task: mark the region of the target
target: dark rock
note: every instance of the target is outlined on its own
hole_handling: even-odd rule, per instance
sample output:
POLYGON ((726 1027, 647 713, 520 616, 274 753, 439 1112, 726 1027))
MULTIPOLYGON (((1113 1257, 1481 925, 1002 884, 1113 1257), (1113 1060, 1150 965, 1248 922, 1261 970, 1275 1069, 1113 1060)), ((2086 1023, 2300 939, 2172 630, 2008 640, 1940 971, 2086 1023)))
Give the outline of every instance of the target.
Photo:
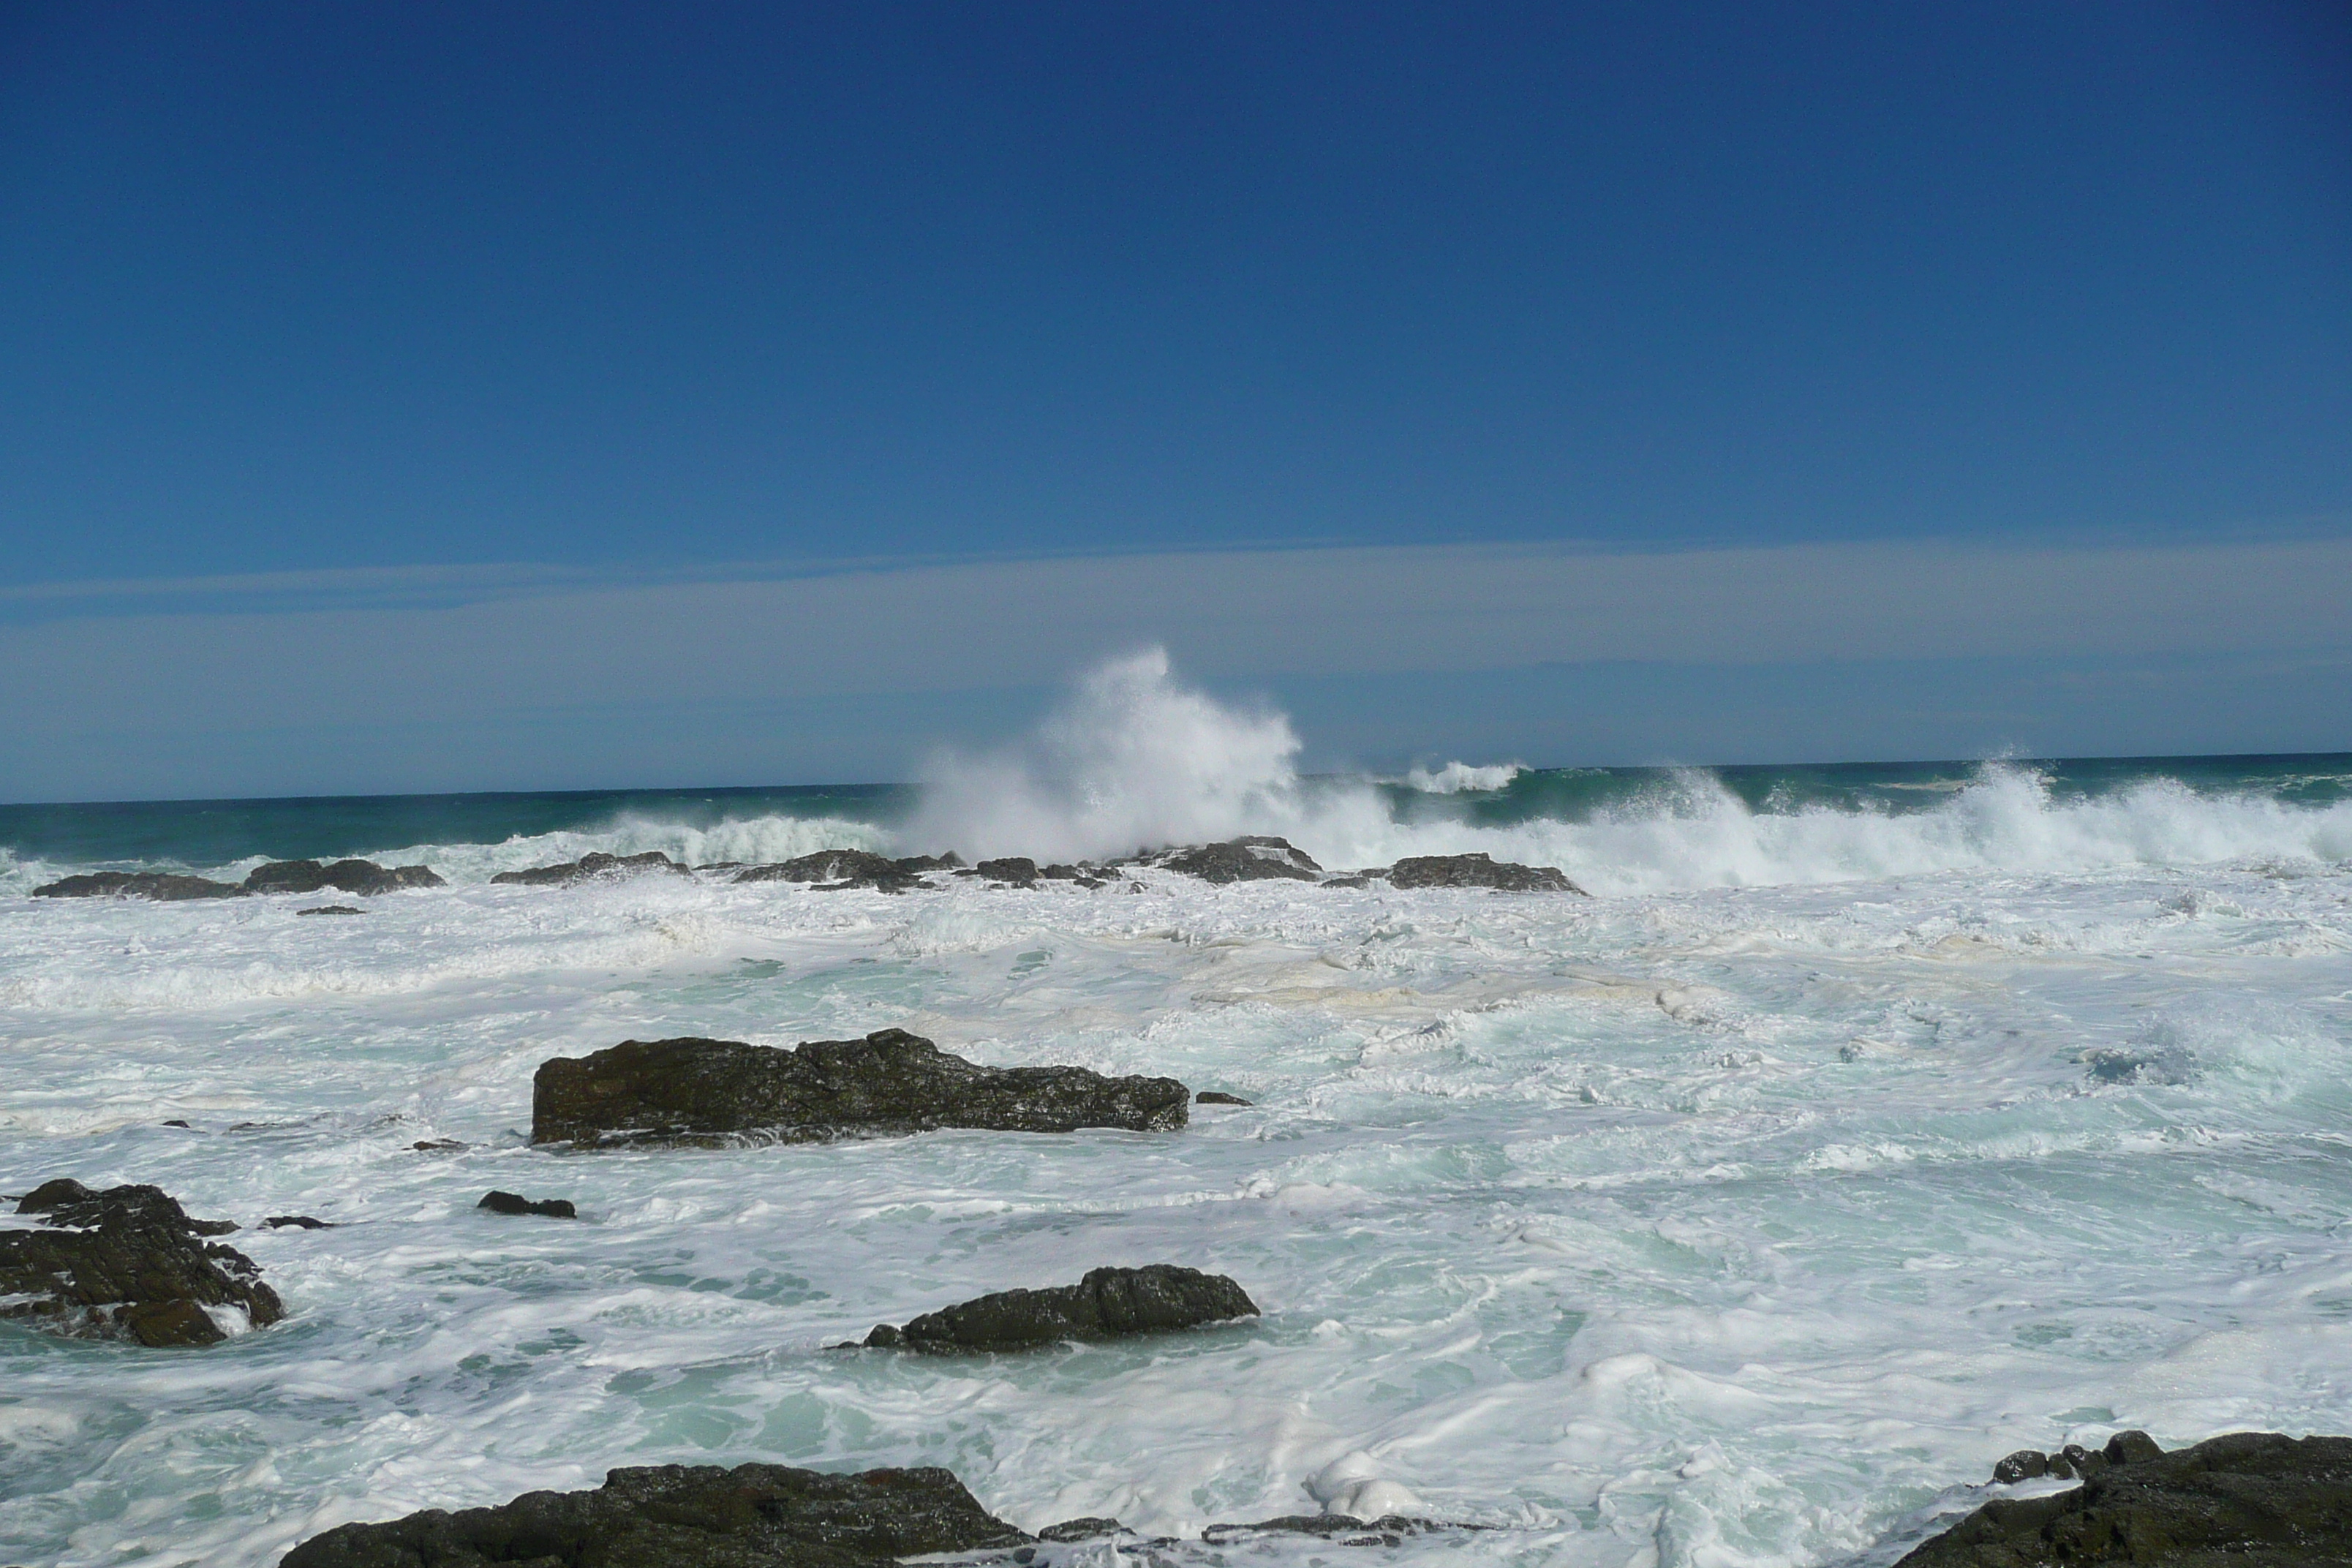
POLYGON ((1212 1090, 1202 1090, 1194 1096, 1195 1103, 1246 1107, 1251 1106, 1254 1102, 1241 1097, 1223 1091, 1212 1090))
POLYGON ((283 1307, 251 1260, 234 1249, 200 1238, 236 1228, 232 1223, 193 1221, 174 1200, 152 1185, 127 1185, 94 1192, 73 1180, 46 1182, 19 1202, 17 1213, 42 1215, 52 1229, 0 1231, 0 1316, 26 1319, 69 1335, 127 1340, 155 1347, 215 1343, 227 1336, 205 1308, 239 1306, 256 1328, 281 1319, 283 1307))
POLYGON ((70 876, 33 889, 33 897, 76 898, 106 896, 146 899, 161 902, 242 896, 244 888, 194 876, 161 873, 98 872, 70 876))
POLYGON ((331 1222, 326 1222, 310 1216, 296 1215, 269 1216, 264 1222, 267 1226, 273 1229, 292 1227, 307 1230, 336 1227, 331 1222))
POLYGON ((782 862, 752 867, 739 873, 731 879, 739 884, 780 881, 850 887, 869 886, 897 891, 918 884, 919 878, 885 857, 864 850, 845 848, 818 851, 782 862))
POLYGON ((1283 879, 1311 881, 1318 879, 1322 868, 1310 858, 1278 837, 1254 836, 1173 851, 1156 859, 1158 865, 1220 885, 1244 880, 1283 879))
POLYGON ((1084 1517, 1056 1523, 1037 1532, 1037 1540, 1044 1542, 1068 1543, 1117 1535, 1125 1532, 1125 1527, 1114 1517, 1084 1517))
POLYGON ((1406 1535, 1430 1533, 1447 1528, 1435 1521, 1393 1515, 1369 1521, 1345 1515, 1317 1514, 1285 1516, 1252 1523, 1222 1523, 1210 1525, 1202 1532, 1204 1543, 1223 1546, 1263 1534, 1298 1534, 1326 1538, 1341 1546, 1397 1546, 1406 1535))
POLYGON ((570 1219, 577 1217, 575 1205, 569 1200, 558 1199, 533 1201, 506 1191, 493 1190, 483 1196, 477 1205, 478 1208, 510 1215, 532 1215, 570 1219))
POLYGON ((2021 1568, 2105 1563, 2165 1565, 2168 1568, 2278 1568, 2352 1561, 2352 1437, 2237 1433, 2164 1454, 2140 1432, 2112 1439, 2105 1453, 2094 1455, 2072 1446, 2060 1457, 2082 1453, 2097 1469, 2079 1487, 2046 1497, 1994 1500, 1902 1558, 1898 1568, 2021 1568))
POLYGON ((414 1142, 411 1146, 413 1152, 446 1152, 461 1151, 468 1147, 464 1142, 443 1138, 414 1142))
POLYGON ((1078 1285, 1044 1289, 1016 1289, 995 1293, 918 1317, 900 1328, 881 1324, 869 1334, 866 1346, 942 1353, 1024 1350, 1071 1341, 1094 1341, 1181 1330, 1259 1313, 1240 1285, 1226 1277, 1163 1264, 1139 1268, 1107 1268, 1091 1270, 1078 1285))
POLYGON ((1027 858, 1013 857, 982 860, 972 868, 977 875, 993 880, 1031 887, 1039 879, 1040 870, 1034 861, 1027 858))
POLYGON ((2017 1451, 2006 1457, 1995 1465, 1992 1476, 1993 1483, 2006 1485, 2046 1476, 2049 1472, 2049 1462, 2043 1452, 2028 1448, 2017 1451))
POLYGON ((1583 890, 1557 868, 1494 861, 1486 852, 1450 856, 1411 857, 1398 860, 1387 875, 1391 886, 1400 889, 1437 888, 1476 888, 1509 891, 1555 891, 1582 894, 1583 890))
POLYGON ((313 907, 296 910, 297 916, 311 916, 318 915, 337 916, 362 915, 367 911, 353 906, 330 905, 313 907))
POLYGON ((161 1122, 163 1126, 183 1129, 190 1129, 191 1125, 188 1121, 179 1119, 171 1119, 161 1122))
POLYGON ((951 870, 963 867, 965 863, 957 853, 950 851, 945 854, 908 857, 897 859, 893 863, 901 872, 911 875, 938 870, 951 870))
POLYGON ((537 886, 566 885, 590 878, 614 877, 649 871, 664 871, 683 876, 692 875, 688 868, 655 850, 621 858, 602 852, 584 855, 577 861, 496 874, 489 880, 494 884, 537 886))
POLYGON ((319 891, 327 885, 323 864, 318 860, 306 858, 262 864, 249 872, 244 882, 245 890, 251 893, 310 893, 319 891))
POLYGON ((793 1050, 693 1037, 650 1042, 629 1041, 583 1058, 550 1059, 535 1074, 532 1142, 590 1145, 646 1142, 709 1144, 743 1140, 796 1142, 907 1133, 953 1127, 1048 1133, 1097 1126, 1140 1131, 1179 1129, 1187 1123, 1189 1090, 1165 1078, 1108 1078, 1076 1067, 984 1068, 940 1050, 932 1042, 897 1028, 856 1040, 805 1042, 793 1050))
POLYGON ((250 893, 311 893, 329 888, 362 896, 413 888, 432 888, 445 885, 444 879, 422 864, 390 869, 372 861, 349 858, 326 866, 312 858, 268 863, 256 868, 245 880, 244 890, 250 893))
POLYGON ((1370 879, 1364 875, 1341 876, 1326 879, 1320 885, 1327 888, 1364 888, 1370 885, 1370 879))
POLYGON ((483 1568, 491 1563, 528 1564, 530 1568, 889 1568, 899 1557, 1018 1547, 1030 1538, 986 1512, 949 1470, 934 1468, 878 1469, 840 1476, 762 1463, 732 1468, 667 1466, 613 1469, 596 1491, 527 1493, 502 1506, 450 1512, 434 1509, 386 1523, 345 1525, 303 1542, 281 1559, 280 1568, 483 1568))

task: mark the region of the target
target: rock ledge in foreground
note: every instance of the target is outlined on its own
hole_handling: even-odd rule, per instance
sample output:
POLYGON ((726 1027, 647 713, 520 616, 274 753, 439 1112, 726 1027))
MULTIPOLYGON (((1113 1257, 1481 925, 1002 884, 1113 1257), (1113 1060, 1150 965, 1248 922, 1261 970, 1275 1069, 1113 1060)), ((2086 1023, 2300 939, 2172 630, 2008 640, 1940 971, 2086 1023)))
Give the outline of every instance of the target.
POLYGON ((930 1041, 898 1028, 854 1040, 805 1042, 792 1050, 695 1037, 624 1043, 583 1058, 558 1058, 543 1063, 535 1074, 532 1142, 598 1146, 650 1143, 712 1144, 742 1141, 807 1142, 901 1134, 950 1128, 1041 1132, 1107 1128, 1140 1131, 1175 1130, 1187 1124, 1189 1090, 1171 1078, 1106 1077, 1077 1067, 986 1068, 941 1051, 930 1041))
POLYGON ((1072 1341, 1096 1342, 1133 1335, 1179 1331, 1260 1313, 1256 1306, 1233 1279, 1163 1263, 1139 1268, 1105 1268, 1092 1270, 1076 1286, 993 1293, 910 1320, 905 1326, 877 1325, 864 1342, 866 1347, 943 1353, 1026 1350, 1072 1341))
POLYGON ((229 1337, 205 1308, 236 1307, 258 1329, 282 1318, 283 1307, 251 1259, 231 1248, 201 1238, 237 1228, 231 1223, 192 1220, 171 1196, 152 1185, 123 1185, 96 1192, 69 1178, 45 1183, 19 1201, 17 1214, 42 1215, 49 1229, 0 1231, 0 1313, 76 1337, 125 1340, 153 1347, 210 1344, 229 1337))
POLYGON ((456 1511, 426 1510, 391 1522, 341 1526, 299 1544, 281 1560, 280 1568, 482 1568, 490 1563, 592 1565, 595 1568, 886 1568, 900 1557, 1020 1546, 1031 1538, 988 1513, 950 1471, 939 1468, 886 1468, 843 1476, 756 1462, 733 1468, 671 1466, 615 1468, 594 1491, 527 1493, 504 1505, 456 1511))
MULTIPOLYGON (((2114 1562, 2173 1568, 2287 1568, 2352 1562, 2352 1438, 2237 1432, 2165 1454, 2141 1433, 2121 1434, 2099 1455, 2071 1447, 2058 1456, 2077 1474, 2088 1473, 2082 1486, 2051 1496, 1992 1500, 1901 1559, 1896 1568, 2039 1568, 2114 1562)), ((2051 1474, 2050 1457, 2027 1450, 2002 1461, 2002 1469, 2031 1479, 2030 1454, 2051 1474)))
POLYGON ((1581 894, 1585 892, 1557 868, 1494 861, 1485 851, 1449 856, 1410 857, 1398 860, 1387 874, 1390 884, 1396 889, 1442 888, 1475 888, 1507 891, 1552 891, 1581 894))

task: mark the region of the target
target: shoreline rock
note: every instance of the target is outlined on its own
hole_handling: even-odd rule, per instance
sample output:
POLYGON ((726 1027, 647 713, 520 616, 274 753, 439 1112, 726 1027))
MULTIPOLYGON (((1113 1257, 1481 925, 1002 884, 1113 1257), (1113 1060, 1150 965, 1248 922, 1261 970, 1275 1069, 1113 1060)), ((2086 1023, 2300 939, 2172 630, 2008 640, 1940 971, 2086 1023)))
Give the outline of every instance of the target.
POLYGON ((940 1468, 880 1468, 843 1476, 756 1462, 734 1467, 670 1465, 612 1469, 602 1487, 592 1491, 526 1493, 503 1505, 451 1511, 431 1509, 387 1522, 346 1524, 299 1543, 280 1561, 280 1568, 465 1568, 524 1561, 549 1565, 591 1563, 602 1568, 891 1568, 898 1558, 1021 1546, 1033 1538, 989 1514, 950 1471, 940 1468))
POLYGON ((499 873, 489 879, 493 885, 564 886, 593 878, 612 877, 662 870, 680 876, 692 876, 690 868, 656 851, 650 851, 623 858, 595 851, 583 856, 576 861, 499 873))
POLYGON ((1178 1266, 1160 1264, 1136 1268, 1106 1268, 1090 1270, 1077 1285, 1040 1289, 1017 1289, 991 1294, 919 1316, 902 1326, 877 1325, 863 1342, 865 1348, 944 1353, 1019 1351, 1075 1341, 1093 1342, 1185 1330, 1260 1314, 1257 1307, 1233 1279, 1178 1266))
POLYGON ((1895 1568, 2024 1568, 2106 1563, 2222 1568, 2229 1563, 2283 1568, 2352 1562, 2352 1436, 2315 1436, 2299 1439, 2274 1433, 2233 1433, 2168 1453, 2137 1431, 2118 1434, 2098 1453, 2073 1445, 2053 1456, 2024 1449, 2003 1459, 1994 1471, 1997 1483, 2052 1475, 2081 1477, 2083 1485, 2048 1497, 1994 1499, 1903 1556, 1895 1568))
POLYGON ((417 888, 436 888, 446 885, 442 878, 423 864, 389 868, 367 859, 347 858, 324 865, 313 858, 268 863, 254 868, 245 879, 244 890, 249 893, 313 893, 327 889, 363 896, 417 888))
POLYGON ((201 1238, 237 1229, 232 1222, 194 1220, 168 1194, 152 1185, 127 1184, 96 1192, 68 1177, 45 1183, 19 1201, 17 1214, 40 1215, 49 1229, 0 1231, 0 1299, 14 1299, 0 1312, 72 1337, 127 1340, 152 1347, 211 1344, 229 1337, 205 1308, 240 1308, 252 1327, 262 1328, 284 1317, 282 1304, 252 1260, 230 1247, 201 1238))
POLYGON ((1267 879, 1319 880, 1323 868, 1281 837, 1246 836, 1226 841, 1175 850, 1147 858, 1147 862, 1221 886, 1237 881, 1267 879))
POLYGON ((136 898, 160 901, 178 901, 245 896, 247 889, 241 886, 188 875, 163 873, 97 872, 72 875, 33 889, 32 898, 87 898, 102 897, 136 898))
POLYGON ((534 1078, 532 1142, 591 1148, 646 1144, 716 1144, 746 1141, 818 1142, 956 1128, 1060 1133, 1090 1127, 1147 1131, 1178 1130, 1187 1122, 1190 1090, 1171 1078, 1106 1077, 1077 1067, 985 1068, 940 1050, 931 1041, 898 1029, 885 1029, 857 1040, 805 1042, 790 1049, 696 1037, 625 1042, 585 1058, 550 1059, 534 1078))
POLYGON ((532 1215, 555 1218, 572 1219, 577 1217, 576 1206, 569 1200, 554 1199, 533 1201, 520 1195, 500 1190, 491 1190, 478 1201, 476 1208, 507 1215, 532 1215))
POLYGON ((1427 888, 1474 888, 1507 891, 1557 891, 1590 896, 1557 868, 1494 861, 1486 852, 1475 852, 1449 856, 1408 857, 1398 860, 1387 874, 1391 886, 1402 889, 1427 888))
POLYGON ((730 880, 738 884, 782 881, 814 885, 828 891, 866 886, 895 893, 925 885, 919 872, 906 868, 900 862, 862 849, 840 848, 814 852, 782 862, 753 866, 740 871, 730 880))

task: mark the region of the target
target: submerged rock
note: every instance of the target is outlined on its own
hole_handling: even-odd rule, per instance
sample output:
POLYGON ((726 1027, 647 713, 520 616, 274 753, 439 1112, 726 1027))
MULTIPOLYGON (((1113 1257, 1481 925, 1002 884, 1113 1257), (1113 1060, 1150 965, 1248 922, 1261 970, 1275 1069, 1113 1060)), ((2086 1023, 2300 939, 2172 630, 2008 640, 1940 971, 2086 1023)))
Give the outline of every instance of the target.
POLYGON ((1896 1568, 2040 1568, 2043 1565, 2117 1563, 2203 1568, 2257 1563, 2272 1568, 2352 1562, 2352 1438, 2237 1432, 2166 1454, 2141 1432, 2119 1434, 2098 1454, 2073 1446, 2054 1456, 2023 1450, 2002 1460, 1995 1474, 2031 1479, 2038 1458, 2042 1474, 2080 1475, 2084 1484, 2048 1497, 1996 1499, 1903 1557, 1896 1568))
POLYGON ((1213 1090, 1202 1090, 1194 1096, 1195 1103, 1243 1107, 1252 1106, 1254 1102, 1228 1092, 1213 1090))
POLYGON ((1407 1535, 1433 1533, 1451 1527, 1433 1520, 1391 1515, 1368 1521, 1344 1514, 1287 1515, 1251 1523, 1220 1523, 1208 1526, 1202 1532, 1202 1541, 1209 1545, 1235 1544, 1261 1535, 1296 1534, 1320 1537, 1342 1546, 1398 1546, 1407 1535))
POLYGON ((814 852, 782 862, 751 867, 738 873, 731 880, 738 883, 781 881, 820 885, 840 888, 868 886, 893 892, 922 885, 919 874, 903 868, 899 863, 866 850, 842 848, 814 852))
POLYGON ((1077 1286, 997 1292, 915 1318, 902 1327, 880 1324, 868 1334, 865 1346, 942 1353, 1024 1350, 1072 1341, 1096 1341, 1186 1329, 1259 1313, 1256 1306, 1234 1279, 1187 1268, 1162 1264, 1136 1268, 1104 1268, 1090 1271, 1077 1286))
POLYGON ((2087 1064, 2086 1077, 2102 1084, 2177 1086, 2193 1081, 2200 1073, 2195 1054, 2180 1047, 2163 1047, 2147 1049, 2095 1048, 2077 1058, 2087 1064))
POLYGON ((1040 1542, 1070 1543, 1119 1535, 1127 1532, 1124 1525, 1115 1518, 1104 1516, 1088 1516, 1063 1521, 1038 1531, 1036 1538, 1040 1542))
POLYGON ((346 916, 363 915, 366 911, 357 907, 339 905, 327 905, 303 909, 295 911, 298 916, 346 916))
POLYGON ((263 1223, 270 1229, 293 1228, 310 1230, 337 1227, 332 1222, 326 1222, 309 1215, 292 1215, 268 1216, 263 1223))
POLYGON ((677 1465, 613 1469, 595 1491, 528 1493, 499 1507, 419 1512, 392 1522, 345 1525, 302 1542, 281 1560, 280 1568, 482 1568, 490 1563, 528 1563, 556 1568, 887 1568, 902 1557, 1019 1546, 1031 1538, 986 1512, 949 1470, 936 1468, 887 1468, 841 1476, 762 1463, 729 1468, 677 1465))
POLYGON ((346 858, 324 866, 314 858, 273 862, 255 868, 245 879, 244 890, 253 893, 313 893, 327 888, 363 896, 415 888, 434 888, 446 885, 443 879, 423 864, 389 868, 364 859, 346 858))
POLYGON ((963 867, 965 863, 956 852, 950 851, 939 855, 927 855, 901 858, 892 862, 900 871, 909 874, 918 874, 937 870, 951 870, 963 867))
POLYGON ((41 1215, 52 1229, 0 1231, 0 1313, 75 1336, 127 1340, 153 1347, 211 1344, 228 1336, 206 1308, 239 1308, 253 1327, 267 1326, 283 1316, 282 1305, 251 1260, 230 1247, 200 1238, 235 1229, 233 1223, 193 1221, 174 1200, 152 1185, 124 1185, 95 1192, 68 1178, 47 1182, 19 1201, 17 1213, 41 1215))
POLYGON ((242 896, 246 889, 239 886, 186 875, 162 873, 95 872, 70 876, 33 889, 31 896, 58 898, 113 897, 146 899, 157 901, 175 901, 242 896))
POLYGON ((1189 1090, 1171 1078, 1106 1077, 1077 1067, 985 1068, 940 1050, 930 1040, 890 1028, 856 1040, 808 1042, 789 1049, 695 1037, 626 1042, 583 1058, 553 1058, 539 1068, 534 1082, 532 1142, 602 1145, 635 1143, 714 1143, 741 1140, 804 1142, 961 1128, 1051 1133, 1096 1126, 1140 1131, 1179 1129, 1187 1123, 1189 1090))
POLYGON ((1160 856, 1155 864, 1219 885, 1244 880, 1283 879, 1311 881, 1318 879, 1322 869, 1317 862, 1281 837, 1252 835, 1216 844, 1189 847, 1160 856))
POLYGON ((526 869, 498 873, 489 879, 494 884, 537 886, 566 885, 591 878, 626 875, 650 871, 663 871, 690 877, 691 869, 657 851, 650 851, 623 858, 599 852, 586 854, 575 861, 526 869))
POLYGON ((1409 857, 1397 861, 1387 875, 1391 886, 1398 889, 1439 888, 1475 888, 1508 891, 1557 891, 1581 894, 1585 892, 1557 868, 1495 861, 1485 851, 1450 856, 1409 857))
POLYGON ((493 1190, 483 1196, 477 1205, 478 1208, 510 1215, 532 1215, 570 1219, 577 1217, 576 1207, 570 1200, 559 1199, 533 1201, 502 1190, 493 1190))

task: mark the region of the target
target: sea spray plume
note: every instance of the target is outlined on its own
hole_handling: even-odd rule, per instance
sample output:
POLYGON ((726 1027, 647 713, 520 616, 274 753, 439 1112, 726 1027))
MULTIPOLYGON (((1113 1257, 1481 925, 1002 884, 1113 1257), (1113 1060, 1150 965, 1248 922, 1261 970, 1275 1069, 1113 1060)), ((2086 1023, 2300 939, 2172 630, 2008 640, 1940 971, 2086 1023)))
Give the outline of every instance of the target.
POLYGON ((1144 847, 1218 840, 1250 832, 1278 831, 1300 816, 1297 739, 1286 715, 1230 707, 1173 678, 1165 648, 1154 647, 1103 664, 1085 676, 1025 742, 976 758, 942 752, 927 770, 925 799, 903 837, 912 847, 1059 859, 1122 855, 1144 847))

